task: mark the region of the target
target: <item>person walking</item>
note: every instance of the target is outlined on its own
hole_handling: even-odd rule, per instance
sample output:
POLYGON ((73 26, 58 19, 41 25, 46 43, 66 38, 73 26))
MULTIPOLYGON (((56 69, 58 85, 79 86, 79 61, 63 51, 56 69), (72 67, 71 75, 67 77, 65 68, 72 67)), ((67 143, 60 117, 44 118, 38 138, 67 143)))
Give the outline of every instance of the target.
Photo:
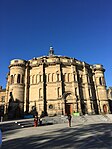
POLYGON ((71 126, 71 118, 72 118, 70 114, 68 116, 68 124, 70 128, 71 126))
POLYGON ((34 127, 37 127, 38 125, 38 118, 39 117, 35 116, 34 121, 34 127))

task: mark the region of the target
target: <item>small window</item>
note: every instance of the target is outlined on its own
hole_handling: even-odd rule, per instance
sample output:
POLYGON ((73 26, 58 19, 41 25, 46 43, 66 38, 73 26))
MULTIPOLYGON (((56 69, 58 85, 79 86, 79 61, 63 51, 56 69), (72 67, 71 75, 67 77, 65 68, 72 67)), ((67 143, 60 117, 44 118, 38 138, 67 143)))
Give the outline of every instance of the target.
POLYGON ((58 87, 57 92, 59 98, 60 96, 60 87, 58 87))
POLYGON ((49 109, 53 109, 53 105, 51 103, 49 106, 49 109))
POLYGON ((102 85, 102 78, 100 76, 99 80, 99 84, 102 85))
POLYGON ((15 83, 14 82, 14 78, 12 74, 11 76, 11 84, 15 83))
POLYGON ((75 88, 75 94, 77 97, 77 88, 75 88))
POLYGON ((42 98, 42 88, 40 88, 39 91, 39 98, 42 98))
POLYGON ((20 83, 20 74, 18 74, 17 79, 17 83, 20 83))
POLYGON ((52 82, 54 82, 54 72, 52 75, 52 82))
POLYGON ((59 74, 57 74, 57 81, 59 81, 59 74))

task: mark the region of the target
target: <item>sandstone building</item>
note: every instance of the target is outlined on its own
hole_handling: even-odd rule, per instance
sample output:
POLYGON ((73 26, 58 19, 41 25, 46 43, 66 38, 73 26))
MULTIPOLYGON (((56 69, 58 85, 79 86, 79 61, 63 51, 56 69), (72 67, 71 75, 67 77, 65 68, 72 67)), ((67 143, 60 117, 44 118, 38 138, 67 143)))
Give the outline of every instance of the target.
POLYGON ((27 61, 25 60, 17 59, 11 60, 9 67, 9 72, 7 78, 6 92, 5 99, 5 112, 7 112, 7 108, 12 101, 17 105, 17 102, 19 106, 15 106, 17 111, 23 114, 23 112, 29 112, 36 108, 39 115, 44 111, 47 115, 56 115, 67 114, 75 112, 79 112, 81 114, 87 114, 85 113, 91 114, 108 113, 109 111, 108 99, 107 94, 104 73, 105 70, 102 65, 98 64, 94 65, 90 65, 85 62, 80 61, 74 58, 62 56, 55 55, 52 47, 50 47, 49 54, 48 56, 37 57, 27 61))

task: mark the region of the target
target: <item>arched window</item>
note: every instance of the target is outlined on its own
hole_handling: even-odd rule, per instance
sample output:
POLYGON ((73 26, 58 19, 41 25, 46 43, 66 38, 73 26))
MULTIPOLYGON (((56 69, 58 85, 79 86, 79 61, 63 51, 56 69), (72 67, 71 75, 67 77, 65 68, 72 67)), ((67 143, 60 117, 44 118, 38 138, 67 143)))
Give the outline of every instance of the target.
POLYGON ((77 88, 75 88, 75 94, 77 97, 77 88))
POLYGON ((14 78, 12 74, 11 76, 11 84, 15 83, 14 82, 14 78))
POLYGON ((60 96, 60 87, 57 88, 57 94, 59 98, 60 96))
POLYGON ((57 81, 59 81, 59 74, 57 74, 57 81))
POLYGON ((52 75, 52 82, 54 82, 54 72, 52 75))
POLYGON ((13 79, 14 77, 14 83, 16 83, 16 75, 15 73, 13 79))
POLYGON ((69 72, 68 74, 68 82, 70 82, 71 78, 71 74, 69 72))
POLYGON ((99 80, 99 84, 102 85, 102 78, 100 76, 99 80))
POLYGON ((65 83, 65 74, 63 74, 63 80, 65 83))
POLYGON ((38 83, 38 73, 36 76, 36 83, 38 83))
POLYGON ((17 83, 20 83, 20 74, 18 74, 17 79, 17 83))
POLYGON ((40 88, 39 91, 39 98, 42 98, 42 88, 40 88))
POLYGON ((50 74, 48 74, 48 82, 50 82, 50 74))
POLYGON ((39 75, 39 82, 42 82, 42 75, 39 75))

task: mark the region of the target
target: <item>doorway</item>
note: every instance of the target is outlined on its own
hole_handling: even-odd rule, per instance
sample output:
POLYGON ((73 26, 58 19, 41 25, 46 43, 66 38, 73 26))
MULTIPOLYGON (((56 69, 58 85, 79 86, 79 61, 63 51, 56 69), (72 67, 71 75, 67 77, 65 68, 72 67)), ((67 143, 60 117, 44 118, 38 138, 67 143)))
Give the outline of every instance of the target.
POLYGON ((65 114, 67 115, 71 114, 72 110, 71 112, 71 104, 66 104, 65 109, 65 114))

